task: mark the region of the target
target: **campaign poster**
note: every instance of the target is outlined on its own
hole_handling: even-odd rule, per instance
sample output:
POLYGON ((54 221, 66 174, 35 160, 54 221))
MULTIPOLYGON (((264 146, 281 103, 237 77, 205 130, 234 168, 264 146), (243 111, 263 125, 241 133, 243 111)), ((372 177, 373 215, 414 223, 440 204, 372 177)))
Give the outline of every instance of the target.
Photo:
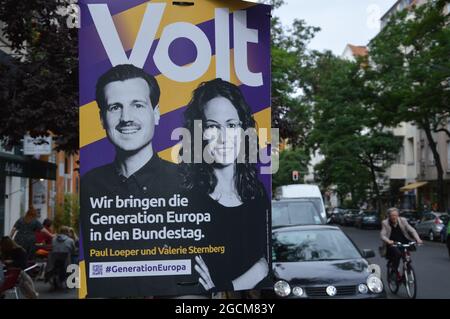
POLYGON ((270 241, 270 209, 271 187, 270 162, 270 6, 242 1, 199 0, 186 2, 129 0, 82 0, 81 5, 81 27, 79 31, 80 142, 81 206, 80 222, 81 228, 80 271, 81 277, 80 298, 209 295, 215 292, 257 289, 269 279, 271 266, 270 241))

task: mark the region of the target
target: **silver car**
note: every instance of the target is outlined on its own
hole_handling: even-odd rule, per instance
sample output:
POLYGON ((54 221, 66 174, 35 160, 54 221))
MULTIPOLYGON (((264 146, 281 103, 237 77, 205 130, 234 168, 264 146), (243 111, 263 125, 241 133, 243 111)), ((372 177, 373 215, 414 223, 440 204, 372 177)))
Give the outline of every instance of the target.
POLYGON ((418 233, 421 237, 425 237, 432 241, 436 240, 440 238, 440 233, 447 223, 449 219, 449 215, 446 213, 433 212, 429 212, 424 214, 422 218, 415 226, 418 233))

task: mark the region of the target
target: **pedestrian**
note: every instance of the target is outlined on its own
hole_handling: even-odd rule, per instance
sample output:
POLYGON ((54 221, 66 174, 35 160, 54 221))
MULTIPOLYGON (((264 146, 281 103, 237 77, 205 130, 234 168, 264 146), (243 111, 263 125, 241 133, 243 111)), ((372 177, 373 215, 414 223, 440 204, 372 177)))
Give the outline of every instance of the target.
POLYGON ((19 277, 18 284, 20 290, 26 298, 31 299, 35 299, 39 296, 34 287, 33 281, 29 275, 24 271, 27 266, 27 254, 24 248, 19 245, 13 240, 9 237, 6 236, 1 239, 0 244, 0 254, 3 262, 7 268, 17 268, 21 269, 19 277))
POLYGON ((46 266, 45 277, 48 281, 52 276, 56 276, 59 280, 59 284, 63 284, 67 274, 66 269, 70 265, 72 256, 75 252, 75 244, 73 239, 69 237, 70 228, 66 226, 61 226, 59 231, 52 241, 52 250, 49 255, 48 261, 46 266))
POLYGON ((35 233, 38 231, 46 233, 49 236, 53 237, 53 235, 38 221, 37 216, 37 212, 34 208, 30 208, 25 215, 25 216, 18 219, 11 230, 10 237, 16 241, 19 245, 25 249, 27 255, 26 256, 27 260, 33 260, 36 248, 35 244, 36 242, 36 237, 35 233))

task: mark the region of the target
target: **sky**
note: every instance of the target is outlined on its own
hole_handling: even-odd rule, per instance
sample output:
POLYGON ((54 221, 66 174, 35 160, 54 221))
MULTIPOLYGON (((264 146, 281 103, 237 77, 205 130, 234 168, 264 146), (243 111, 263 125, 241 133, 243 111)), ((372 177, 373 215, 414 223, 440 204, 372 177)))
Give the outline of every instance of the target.
POLYGON ((321 27, 321 30, 310 43, 309 48, 322 51, 327 49, 338 55, 342 54, 345 48, 348 43, 356 45, 367 45, 370 40, 379 32, 379 19, 397 0, 285 0, 285 4, 280 8, 274 11, 274 15, 279 16, 284 26, 292 25, 294 19, 304 19, 308 25, 321 27))

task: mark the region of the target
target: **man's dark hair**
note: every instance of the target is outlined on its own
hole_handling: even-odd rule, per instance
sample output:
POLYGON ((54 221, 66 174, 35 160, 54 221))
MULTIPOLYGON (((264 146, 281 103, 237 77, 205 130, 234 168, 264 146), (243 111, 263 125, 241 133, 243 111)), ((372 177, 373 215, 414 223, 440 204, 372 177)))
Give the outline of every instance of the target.
POLYGON ((147 83, 149 87, 150 93, 150 99, 153 109, 158 105, 160 96, 160 89, 158 83, 155 78, 151 75, 147 73, 142 69, 130 64, 124 64, 122 65, 118 65, 110 69, 99 78, 97 82, 96 89, 96 100, 99 107, 102 112, 106 109, 106 105, 105 94, 104 89, 109 83, 119 81, 123 81, 136 78, 140 78, 144 79, 147 83))

